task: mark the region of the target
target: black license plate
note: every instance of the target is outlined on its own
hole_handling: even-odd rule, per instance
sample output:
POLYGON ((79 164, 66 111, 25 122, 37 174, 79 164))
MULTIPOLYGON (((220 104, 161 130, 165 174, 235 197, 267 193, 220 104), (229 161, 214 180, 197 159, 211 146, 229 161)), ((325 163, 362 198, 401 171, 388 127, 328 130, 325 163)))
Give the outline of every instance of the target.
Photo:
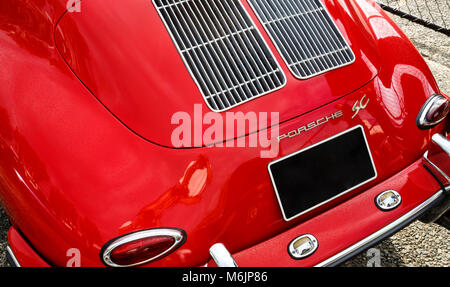
POLYGON ((269 173, 285 220, 290 220, 361 186, 377 177, 377 173, 364 131, 363 126, 358 126, 318 143, 272 162, 268 166, 269 173))

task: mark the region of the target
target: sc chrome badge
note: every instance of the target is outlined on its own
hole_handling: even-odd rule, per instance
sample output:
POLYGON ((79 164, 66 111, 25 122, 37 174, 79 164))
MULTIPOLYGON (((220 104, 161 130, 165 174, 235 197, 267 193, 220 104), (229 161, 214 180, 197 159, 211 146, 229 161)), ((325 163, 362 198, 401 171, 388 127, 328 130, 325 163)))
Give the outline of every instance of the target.
POLYGON ((365 109, 366 109, 370 101, 370 99, 366 99, 367 95, 364 95, 360 100, 356 101, 352 109, 352 110, 354 113, 353 117, 352 115, 352 119, 353 119, 359 114, 360 110, 365 109))

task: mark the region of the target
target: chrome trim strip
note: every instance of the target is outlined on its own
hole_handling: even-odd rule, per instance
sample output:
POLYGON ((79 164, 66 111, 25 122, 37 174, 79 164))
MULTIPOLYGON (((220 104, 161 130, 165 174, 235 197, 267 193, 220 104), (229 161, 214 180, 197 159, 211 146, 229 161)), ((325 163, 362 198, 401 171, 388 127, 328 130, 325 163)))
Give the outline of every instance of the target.
POLYGON ((450 141, 444 136, 440 134, 434 134, 432 138, 432 141, 437 145, 449 156, 450 156, 450 141))
POLYGON ((218 243, 214 245, 210 248, 209 252, 213 260, 214 260, 218 267, 238 267, 238 266, 232 256, 226 248, 222 243, 218 243))
POLYGON ((269 163, 267 167, 272 184, 282 213, 283 219, 286 221, 290 221, 325 204, 331 201, 344 195, 349 192, 358 188, 369 182, 374 180, 378 177, 378 173, 373 158, 370 147, 367 140, 364 129, 363 125, 358 125, 353 127, 331 137, 307 147, 298 151, 285 156, 278 159, 269 163), (291 157, 315 147, 329 141, 341 136, 358 128, 362 130, 363 137, 367 147, 375 175, 374 177, 338 194, 335 196, 312 207, 296 215, 289 218, 286 217, 280 197, 270 168, 272 165, 284 160, 285 159, 291 157))
POLYGON ((432 160, 428 159, 428 151, 424 154, 423 158, 437 171, 448 181, 450 181, 450 177, 436 165, 432 162, 430 161, 432 160))
POLYGON ((407 220, 420 212, 436 200, 443 194, 443 190, 439 190, 438 192, 429 198, 421 204, 396 220, 383 228, 348 248, 316 265, 315 267, 324 267, 336 262, 355 251, 369 244, 373 241, 387 233, 407 221, 407 220))
POLYGON ((14 264, 16 265, 12 267, 21 267, 21 266, 13 252, 11 248, 9 247, 11 246, 6 246, 6 250, 14 264))
POLYGON ((158 259, 171 252, 179 246, 185 239, 183 232, 175 229, 161 228, 159 229, 153 229, 135 232, 124 236, 119 238, 108 244, 102 253, 102 258, 106 264, 112 267, 131 267, 140 265, 148 263, 158 259), (134 264, 128 265, 119 265, 115 263, 111 260, 110 256, 113 250, 122 245, 136 240, 152 237, 156 236, 166 236, 171 237, 176 240, 173 245, 168 249, 162 253, 152 258, 134 264))

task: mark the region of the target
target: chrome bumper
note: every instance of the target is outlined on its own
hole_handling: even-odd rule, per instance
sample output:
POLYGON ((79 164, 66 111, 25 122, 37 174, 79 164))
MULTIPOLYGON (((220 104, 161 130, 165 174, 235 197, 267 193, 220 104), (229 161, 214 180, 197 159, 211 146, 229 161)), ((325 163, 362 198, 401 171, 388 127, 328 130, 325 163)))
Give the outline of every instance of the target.
POLYGON ((7 246, 6 249, 6 256, 9 263, 10 263, 11 267, 21 267, 21 266, 13 252, 10 247, 11 246, 7 246))
MULTIPOLYGON (((431 223, 436 222, 445 214, 450 210, 450 196, 449 198, 450 190, 447 188, 445 188, 446 197, 443 202, 429 211, 420 218, 420 221, 427 223, 431 223)), ((425 152, 423 159, 423 164, 442 186, 447 185, 450 181, 450 175, 441 167, 429 158, 429 153, 425 152)), ((450 141, 444 136, 440 134, 435 134, 432 138, 433 143, 438 147, 446 154, 448 155, 450 161, 450 141)))
POLYGON ((209 251, 211 258, 214 260, 218 267, 238 267, 233 257, 232 256, 223 244, 219 243, 217 243, 212 246, 209 251))
MULTIPOLYGON (((445 187, 441 184, 443 188, 430 198, 409 212, 385 227, 376 232, 350 247, 328 259, 316 265, 317 267, 324 266, 335 266, 347 260, 373 245, 397 232, 415 220, 420 218, 420 220, 429 223, 433 222, 436 220, 449 210, 449 200, 448 195, 450 191, 450 186, 445 187)), ((428 152, 426 152, 424 156, 424 163, 427 168, 432 169, 432 174, 438 177, 435 179, 439 181, 440 177, 448 182, 449 182, 449 176, 436 165, 428 159, 428 152)), ((446 154, 450 156, 450 141, 444 136, 440 134, 436 134, 432 137, 432 141, 443 150, 446 154)))
POLYGON ((450 157, 450 141, 444 136, 440 134, 436 134, 432 137, 432 141, 438 146, 450 157))
MULTIPOLYGON (((335 266, 344 262, 368 248, 376 244, 386 238, 394 234, 414 221, 423 214, 436 205, 440 203, 444 196, 444 190, 439 190, 438 192, 421 204, 412 210, 388 225, 362 240, 337 254, 318 264, 315 266, 318 267, 335 266)), ((446 188, 446 192, 450 191, 450 185, 446 188)))
MULTIPOLYGON (((393 222, 381 229, 346 249, 314 266, 319 267, 336 266, 344 262, 374 245, 399 231, 417 219, 432 208, 441 203, 445 196, 450 190, 450 186, 446 186, 445 190, 440 190, 431 197, 416 207, 393 222)), ((232 256, 222 244, 215 244, 210 250, 211 257, 219 267, 238 267, 232 256)))

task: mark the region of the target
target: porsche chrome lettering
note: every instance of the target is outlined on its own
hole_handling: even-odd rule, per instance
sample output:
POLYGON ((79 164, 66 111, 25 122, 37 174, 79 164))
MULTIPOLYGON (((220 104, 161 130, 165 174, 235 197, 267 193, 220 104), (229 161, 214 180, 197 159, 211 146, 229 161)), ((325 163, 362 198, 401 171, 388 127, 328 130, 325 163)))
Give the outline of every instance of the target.
POLYGON ((306 132, 322 125, 329 122, 329 121, 337 119, 343 116, 343 112, 344 111, 340 110, 328 116, 323 117, 317 120, 299 128, 291 131, 285 134, 283 134, 278 137, 278 141, 281 142, 281 140, 289 138, 293 138, 299 135, 303 132, 306 132))

